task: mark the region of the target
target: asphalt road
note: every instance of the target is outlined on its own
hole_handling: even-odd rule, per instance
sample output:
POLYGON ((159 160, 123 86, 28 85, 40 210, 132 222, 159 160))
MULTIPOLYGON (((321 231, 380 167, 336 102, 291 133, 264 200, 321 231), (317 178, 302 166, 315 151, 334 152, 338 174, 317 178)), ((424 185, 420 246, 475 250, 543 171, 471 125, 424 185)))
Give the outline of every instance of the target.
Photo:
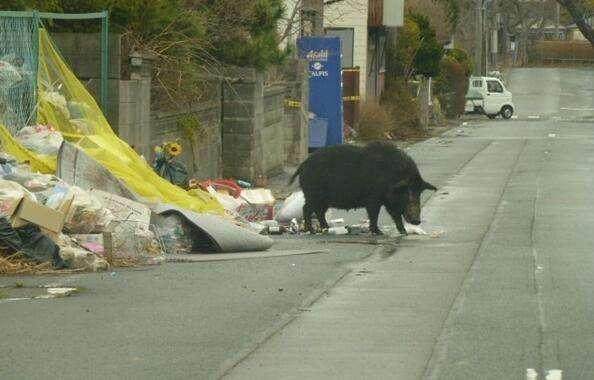
POLYGON ((527 368, 535 368, 544 379, 545 371, 561 368, 566 379, 594 379, 594 296, 593 228, 594 223, 594 184, 592 164, 594 159, 594 78, 591 70, 527 69, 513 71, 509 77, 518 111, 516 120, 473 121, 443 137, 414 146, 411 150, 426 178, 440 185, 440 189, 425 205, 423 218, 426 231, 445 231, 441 238, 409 237, 404 240, 393 255, 387 257, 375 256, 355 267, 331 292, 227 374, 232 379, 301 379, 305 378, 374 379, 525 379, 527 368))
MULTIPOLYGON (((58 283, 83 287, 81 294, 63 299, 0 303, 2 338, 0 345, 0 379, 120 379, 195 378, 282 379, 325 378, 348 379, 522 379, 527 368, 563 370, 567 379, 594 379, 594 303, 594 261, 592 257, 594 217, 594 181, 591 168, 594 159, 594 76, 589 70, 529 69, 514 71, 510 77, 519 117, 511 121, 475 119, 439 138, 410 147, 425 178, 441 188, 436 194, 426 193, 422 227, 429 232, 444 232, 436 237, 387 238, 385 246, 339 242, 333 237, 280 238, 275 249, 329 248, 328 254, 253 259, 212 263, 170 264, 139 270, 119 270, 113 273, 31 278, 0 278, 0 287, 22 281, 25 286, 58 283)), ((362 214, 352 212, 344 216, 356 221, 362 214)))

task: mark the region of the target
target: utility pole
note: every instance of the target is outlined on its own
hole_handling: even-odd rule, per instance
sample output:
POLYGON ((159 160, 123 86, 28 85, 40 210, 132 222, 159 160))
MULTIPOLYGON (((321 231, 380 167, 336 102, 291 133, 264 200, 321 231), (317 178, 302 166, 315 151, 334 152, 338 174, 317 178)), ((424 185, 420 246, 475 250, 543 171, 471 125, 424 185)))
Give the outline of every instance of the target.
POLYGON ((474 71, 476 76, 483 76, 483 71, 482 67, 483 65, 483 39, 484 32, 483 13, 483 0, 475 0, 476 10, 476 19, 475 42, 475 66, 474 71))
POLYGON ((560 40, 559 31, 559 27, 561 12, 561 4, 557 3, 557 11, 555 19, 555 38, 556 40, 560 40))
POLYGON ((486 74, 488 63, 488 59, 490 51, 489 46, 490 46, 489 41, 491 38, 490 29, 486 28, 486 23, 488 6, 494 1, 492 0, 475 0, 476 21, 475 50, 475 75, 480 76, 485 76, 486 74))

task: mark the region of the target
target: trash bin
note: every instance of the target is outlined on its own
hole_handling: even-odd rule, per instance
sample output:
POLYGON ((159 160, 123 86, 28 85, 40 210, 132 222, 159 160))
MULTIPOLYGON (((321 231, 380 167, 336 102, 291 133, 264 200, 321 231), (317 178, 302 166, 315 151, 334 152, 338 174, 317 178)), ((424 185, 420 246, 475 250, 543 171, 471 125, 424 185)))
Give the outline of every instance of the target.
POLYGON ((326 146, 328 125, 328 119, 324 118, 320 118, 316 117, 309 121, 309 148, 320 148, 326 146))

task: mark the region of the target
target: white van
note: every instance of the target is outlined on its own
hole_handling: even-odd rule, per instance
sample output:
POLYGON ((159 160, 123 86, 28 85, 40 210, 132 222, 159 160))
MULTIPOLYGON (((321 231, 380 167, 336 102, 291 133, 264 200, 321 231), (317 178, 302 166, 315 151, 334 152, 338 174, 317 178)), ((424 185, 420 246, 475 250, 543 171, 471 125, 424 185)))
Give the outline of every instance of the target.
POLYGON ((500 115, 506 119, 510 119, 514 113, 515 108, 512 99, 512 93, 507 90, 501 80, 494 77, 471 77, 469 80, 469 88, 466 97, 466 101, 465 112, 471 114, 484 114, 493 119, 500 115))

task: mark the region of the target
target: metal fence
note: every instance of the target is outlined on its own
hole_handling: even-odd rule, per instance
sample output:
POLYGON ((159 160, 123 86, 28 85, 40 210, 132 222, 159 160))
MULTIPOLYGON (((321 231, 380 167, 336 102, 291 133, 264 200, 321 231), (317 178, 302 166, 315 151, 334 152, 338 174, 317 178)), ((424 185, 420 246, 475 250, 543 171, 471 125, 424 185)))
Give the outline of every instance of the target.
MULTIPOLYGON (((101 46, 100 103, 104 111, 107 105, 109 53, 109 15, 108 11, 93 13, 72 14, 37 12, 39 11, 0 11, 0 58, 11 55, 21 57, 23 63, 31 69, 31 81, 35 81, 38 67, 39 28, 43 26, 42 20, 46 19, 53 20, 70 20, 75 21, 97 19, 101 21, 101 46)), ((34 95, 37 89, 32 88, 34 95)))

